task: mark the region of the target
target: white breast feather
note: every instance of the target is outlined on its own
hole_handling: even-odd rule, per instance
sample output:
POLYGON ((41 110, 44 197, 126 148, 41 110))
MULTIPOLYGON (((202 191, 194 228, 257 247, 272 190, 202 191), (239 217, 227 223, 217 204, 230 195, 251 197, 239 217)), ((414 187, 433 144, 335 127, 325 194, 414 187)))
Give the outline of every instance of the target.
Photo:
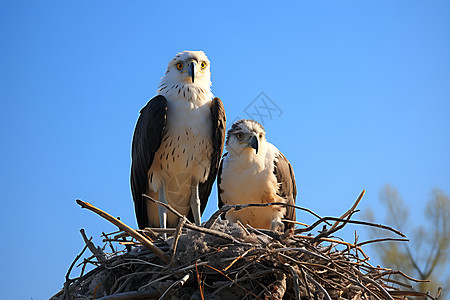
MULTIPOLYGON (((249 159, 249 155, 256 155, 251 152, 249 153, 242 153, 233 157, 227 155, 224 159, 222 174, 221 188, 223 191, 221 195, 223 203, 231 205, 238 204, 260 203, 281 202, 287 201, 277 195, 278 185, 276 177, 273 172, 274 168, 274 164, 280 152, 274 145, 267 142, 267 150, 264 156, 264 152, 252 157, 258 159, 249 159)), ((226 214, 226 218, 233 222, 239 221, 244 224, 248 223, 254 227, 261 228, 270 229, 271 224, 274 219, 281 219, 285 213, 286 209, 280 206, 271 206, 262 208, 250 208, 237 211, 231 211, 226 214)))
MULTIPOLYGON (((148 172, 149 184, 148 194, 156 199, 160 198, 157 193, 164 182, 166 190, 166 199, 171 206, 176 207, 179 213, 187 215, 190 209, 190 200, 192 181, 205 182, 209 175, 212 151, 213 151, 212 142, 211 93, 204 93, 192 88, 184 87, 184 95, 176 89, 170 89, 165 92, 158 92, 166 97, 168 104, 166 127, 160 148, 155 154, 153 163, 148 172), (194 99, 187 102, 183 96, 194 99)), ((152 224, 159 224, 158 207, 152 202, 147 207, 148 214, 152 224)), ((177 226, 178 218, 169 212, 167 221, 169 226, 177 226)))

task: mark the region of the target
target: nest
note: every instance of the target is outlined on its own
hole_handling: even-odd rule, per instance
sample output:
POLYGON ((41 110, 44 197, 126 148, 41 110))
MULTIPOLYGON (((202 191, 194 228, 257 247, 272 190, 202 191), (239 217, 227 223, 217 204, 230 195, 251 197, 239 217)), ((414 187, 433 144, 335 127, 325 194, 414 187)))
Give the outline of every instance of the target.
POLYGON ((405 237, 402 233, 386 226, 350 219, 363 195, 363 191, 351 209, 339 218, 330 217, 322 218, 310 210, 296 206, 294 207, 309 212, 319 218, 316 222, 304 228, 292 229, 282 234, 273 231, 257 229, 219 219, 220 215, 231 209, 240 209, 251 206, 284 205, 278 203, 225 206, 218 211, 202 226, 194 225, 170 207, 146 196, 150 200, 165 206, 180 217, 177 228, 169 229, 150 228, 143 230, 135 230, 105 212, 86 202, 77 199, 78 204, 100 215, 118 227, 119 231, 104 235, 104 248, 96 247, 86 236, 84 230, 80 230, 86 245, 67 271, 64 287, 51 299, 283 299, 403 299, 407 296, 416 296, 436 299, 427 294, 416 292, 405 281, 419 281, 400 272, 368 264, 369 258, 362 249, 362 245, 388 240, 407 241, 403 238, 389 238, 360 242, 346 242, 335 237, 337 232, 349 223, 379 227, 405 237), (72 270, 87 248, 93 255, 80 263, 81 275, 76 278, 69 278, 72 270), (112 243, 123 245, 123 250, 116 251, 112 243), (91 263, 94 268, 85 274, 85 267, 91 263), (400 281, 392 278, 394 274, 402 276, 404 280, 400 281), (324 227, 313 237, 312 229, 324 227))

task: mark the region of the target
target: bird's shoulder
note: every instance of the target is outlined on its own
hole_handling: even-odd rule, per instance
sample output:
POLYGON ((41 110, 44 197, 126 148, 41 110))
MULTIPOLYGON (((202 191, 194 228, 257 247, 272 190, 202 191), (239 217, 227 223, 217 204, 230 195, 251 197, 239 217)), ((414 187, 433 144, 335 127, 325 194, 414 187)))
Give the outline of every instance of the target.
POLYGON ((152 112, 154 113, 157 111, 163 111, 161 110, 167 111, 168 102, 167 98, 162 95, 156 95, 150 99, 145 106, 141 108, 140 113, 140 114, 152 112))
POLYGON ((267 147, 266 156, 265 158, 267 163, 273 164, 273 162, 275 162, 280 158, 278 157, 284 156, 282 153, 276 146, 269 142, 267 142, 267 147))

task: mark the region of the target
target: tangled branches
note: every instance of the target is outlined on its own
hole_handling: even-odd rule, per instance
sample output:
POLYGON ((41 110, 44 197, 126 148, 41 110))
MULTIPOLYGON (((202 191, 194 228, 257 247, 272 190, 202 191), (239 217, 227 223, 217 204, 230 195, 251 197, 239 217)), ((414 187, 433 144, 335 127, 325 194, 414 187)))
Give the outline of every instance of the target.
MULTIPOLYGON (((386 226, 350 219, 363 195, 364 190, 351 209, 339 218, 322 218, 310 211, 300 207, 295 208, 308 211, 317 217, 318 221, 305 228, 291 230, 283 234, 219 220, 219 216, 230 209, 240 209, 250 206, 281 205, 277 203, 224 206, 200 227, 193 224, 180 214, 177 228, 166 229, 150 228, 143 230, 134 230, 112 216, 88 203, 78 200, 78 204, 100 215, 118 227, 119 231, 104 235, 105 246, 109 245, 112 252, 108 254, 105 250, 94 246, 82 231, 86 245, 68 269, 64 288, 51 299, 183 299, 193 297, 198 299, 403 299, 407 296, 417 296, 438 299, 426 294, 412 291, 410 285, 390 278, 395 274, 399 274, 409 281, 418 281, 398 271, 369 265, 369 258, 362 249, 363 245, 387 240, 408 241, 403 238, 391 238, 351 243, 332 237, 348 223, 379 227, 404 237, 402 233, 386 226), (70 279, 71 270, 87 248, 94 254, 78 265, 83 270, 78 278, 70 279), (312 230, 321 224, 325 226, 316 236, 312 236, 312 230), (126 246, 122 251, 115 251, 112 242, 126 246), (96 267, 84 275, 84 268, 90 263, 96 267), (162 239, 163 234, 172 235, 167 240, 162 239)), ((177 214, 171 206, 166 207, 177 214)), ((159 202, 146 196, 150 201, 159 202)))

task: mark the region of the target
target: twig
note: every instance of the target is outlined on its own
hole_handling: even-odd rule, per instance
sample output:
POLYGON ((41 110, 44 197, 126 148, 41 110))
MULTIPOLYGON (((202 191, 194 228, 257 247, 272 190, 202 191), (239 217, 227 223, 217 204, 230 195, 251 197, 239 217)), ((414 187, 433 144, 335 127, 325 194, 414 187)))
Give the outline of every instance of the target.
POLYGON ((408 279, 409 280, 416 282, 430 282, 430 280, 422 280, 413 278, 407 275, 400 271, 388 271, 380 274, 381 276, 388 275, 398 274, 408 279))
POLYGON ((225 277, 233 283, 235 284, 242 289, 253 296, 258 299, 260 299, 259 297, 250 291, 249 291, 237 283, 237 280, 232 280, 229 276, 217 269, 213 267, 208 264, 205 265, 205 266, 217 272, 225 277))
POLYGON ((239 221, 238 219, 236 223, 243 229, 246 234, 247 235, 249 235, 250 234, 246 227, 240 222, 240 219, 239 221))
MULTIPOLYGON (((267 238, 271 241, 273 240, 273 237, 270 236, 262 232, 262 231, 255 228, 248 224, 247 223, 247 227, 253 232, 257 232, 256 233, 267 238)), ((258 236, 256 237, 262 242, 266 242, 258 236)))
POLYGON ((234 259, 227 267, 222 270, 225 271, 226 271, 232 266, 240 259, 247 255, 249 252, 255 249, 253 246, 252 248, 251 248, 247 250, 243 253, 234 259))
POLYGON ((85 242, 89 249, 99 262, 104 263, 106 262, 106 256, 101 249, 97 248, 92 242, 92 238, 88 239, 85 233, 85 231, 84 229, 80 229, 80 232, 85 242))
POLYGON ((199 290, 200 294, 201 300, 204 300, 204 294, 202 284, 202 280, 201 278, 202 274, 200 274, 198 270, 198 265, 196 260, 195 264, 196 276, 199 290))
POLYGON ((306 275, 306 271, 305 273, 303 266, 299 265, 299 268, 301 272, 303 281, 304 281, 306 290, 307 292, 307 294, 310 300, 312 300, 313 299, 311 295, 311 293, 307 279, 306 275))
POLYGON ((137 231, 145 233, 155 234, 155 238, 156 236, 156 234, 165 233, 169 234, 173 234, 175 232, 176 228, 150 228, 148 227, 144 229, 140 229, 137 231))
POLYGON ((85 245, 82 250, 75 258, 72 262, 66 274, 65 278, 66 280, 64 284, 64 290, 63 297, 64 299, 67 297, 68 293, 68 288, 71 282, 75 281, 69 278, 69 277, 72 270, 76 262, 82 256, 86 250, 88 246, 88 245, 86 242, 85 245))
POLYGON ((340 221, 340 222, 353 224, 364 225, 375 227, 387 230, 395 233, 403 237, 407 237, 404 234, 397 230, 385 225, 362 221, 354 220, 344 220, 339 218, 331 217, 325 217, 320 220, 317 221, 305 229, 296 229, 295 231, 296 233, 300 233, 312 230, 313 229, 319 225, 319 224, 328 220, 333 221, 340 221))
POLYGON ((163 269, 166 267, 144 260, 135 258, 125 258, 123 263, 122 263, 112 266, 106 268, 110 270, 115 269, 124 266, 135 264, 143 264, 158 268, 163 269))
POLYGON ((126 232, 137 240, 143 245, 154 252, 158 257, 166 263, 169 263, 170 261, 169 257, 161 250, 145 237, 124 223, 105 212, 101 210, 89 203, 81 200, 75 200, 82 208, 85 208, 94 212, 109 221, 115 225, 120 229, 126 232))
POLYGON ((126 274, 116 279, 113 285, 110 290, 111 290, 111 294, 119 293, 123 290, 122 287, 133 277, 138 276, 142 276, 151 274, 153 273, 147 272, 142 272, 142 271, 145 267, 146 266, 141 266, 139 269, 134 272, 130 274, 126 274), (122 279, 126 279, 124 283, 119 288, 118 286, 121 280, 124 280, 122 279))
MULTIPOLYGON (((345 227, 346 223, 344 223, 342 224, 337 226, 333 228, 328 230, 327 230, 324 225, 324 229, 310 242, 314 244, 315 243, 319 240, 324 237, 327 237, 338 231, 344 227, 345 227)), ((339 217, 340 222, 344 221, 348 221, 353 213, 355 213, 355 211, 351 211, 349 216, 345 219, 340 219, 339 217)), ((337 221, 335 224, 338 223, 337 221)))
POLYGON ((187 228, 203 233, 211 235, 216 236, 223 239, 228 240, 237 244, 243 245, 252 246, 252 245, 248 243, 244 243, 237 240, 232 236, 226 233, 202 227, 198 227, 198 226, 192 224, 186 223, 184 226, 187 228))
POLYGON ((146 299, 158 297, 160 293, 156 290, 151 288, 148 289, 136 291, 126 292, 110 295, 99 298, 97 299, 100 300, 127 300, 142 299, 146 299))
MULTIPOLYGON (((176 274, 183 273, 187 271, 195 268, 197 266, 194 264, 191 265, 181 269, 176 270, 176 271, 164 276, 163 276, 151 281, 148 283, 140 287, 139 290, 145 289, 157 282, 161 281, 170 277, 176 274)), ((205 265, 210 262, 208 261, 204 262, 202 262, 197 264, 198 266, 203 265, 205 265)))
POLYGON ((171 257, 170 264, 168 265, 172 265, 174 263, 176 254, 177 244, 178 246, 178 241, 181 235, 183 226, 186 222, 186 218, 184 217, 179 219, 179 222, 176 229, 171 248, 171 257))
MULTIPOLYGON (((112 252, 112 253, 116 252, 111 242, 108 243, 112 252)), ((102 236, 103 236, 106 238, 104 239, 108 239, 108 237, 105 232, 102 232, 102 236)))
POLYGON ((310 276, 311 275, 306 274, 307 277, 309 281, 310 281, 317 287, 327 300, 331 300, 331 298, 329 294, 327 292, 323 287, 323 286, 318 283, 315 279, 310 276))
POLYGON ((300 300, 301 299, 300 294, 300 287, 298 275, 295 269, 290 265, 286 263, 284 263, 284 266, 288 268, 288 269, 291 273, 293 277, 294 287, 295 289, 296 299, 300 300))
POLYGON ((366 276, 364 276, 362 277, 363 281, 364 281, 368 282, 372 284, 377 287, 380 292, 382 293, 385 298, 391 300, 395 300, 392 297, 382 286, 372 279, 366 276))
MULTIPOLYGON (((349 247, 354 247, 355 245, 351 243, 344 241, 339 240, 330 238, 323 238, 325 237, 318 239, 321 241, 333 243, 345 245, 349 247)), ((299 235, 295 235, 294 238, 301 239, 311 240, 315 238, 314 236, 299 235)))
MULTIPOLYGON (((163 206, 169 210, 179 218, 183 218, 184 216, 177 211, 168 204, 166 203, 161 202, 155 199, 146 194, 142 194, 142 196, 148 200, 152 201, 155 203, 163 206)), ((187 223, 193 223, 188 220, 186 218, 187 223)))
POLYGON ((179 284, 181 285, 179 286, 183 286, 189 278, 191 273, 187 273, 186 275, 168 287, 158 300, 162 300, 168 291, 169 291, 175 286, 179 284))
POLYGON ((316 257, 327 261, 331 259, 328 258, 323 256, 323 255, 309 251, 303 248, 298 248, 291 247, 287 248, 279 248, 271 250, 273 252, 291 251, 296 251, 300 252, 316 257))
POLYGON ((423 297, 427 297, 433 300, 437 300, 427 293, 420 292, 414 291, 389 291, 390 295, 395 296, 405 296, 403 297, 410 296, 423 297))
MULTIPOLYGON (((347 217, 347 216, 351 216, 360 202, 365 193, 365 190, 363 190, 358 197, 355 202, 349 210, 340 217, 340 219, 343 219, 347 217)), ((336 221, 330 229, 331 230, 337 227, 340 222, 341 221, 336 221)))
POLYGON ((380 238, 382 239, 377 239, 365 241, 357 244, 355 245, 360 247, 362 246, 370 243, 374 243, 388 241, 395 241, 408 242, 409 240, 409 239, 391 238, 380 238))
POLYGON ((389 283, 393 283, 407 288, 412 289, 413 287, 412 285, 403 283, 403 282, 389 278, 379 278, 382 280, 389 283))
POLYGON ((309 224, 299 222, 297 221, 296 221, 285 219, 280 220, 283 222, 291 223, 304 226, 307 227, 308 225, 309 224))

